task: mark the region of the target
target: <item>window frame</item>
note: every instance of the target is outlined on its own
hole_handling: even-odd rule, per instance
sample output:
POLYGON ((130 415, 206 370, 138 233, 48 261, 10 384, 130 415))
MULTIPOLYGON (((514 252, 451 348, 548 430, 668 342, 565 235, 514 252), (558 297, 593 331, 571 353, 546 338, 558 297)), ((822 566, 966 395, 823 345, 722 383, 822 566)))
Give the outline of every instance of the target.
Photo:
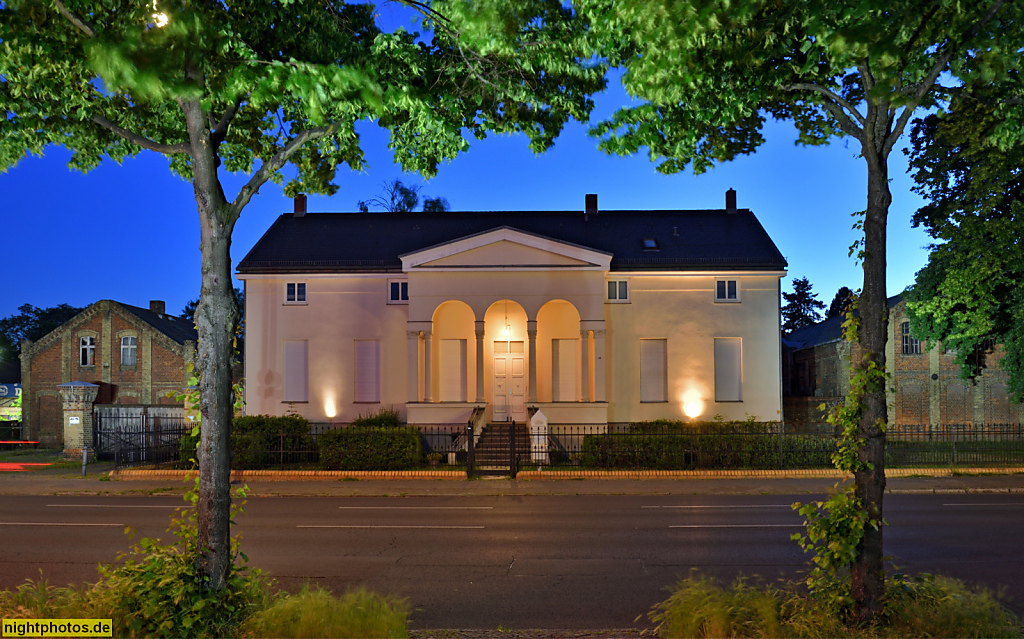
POLYGON ((901 355, 920 355, 922 352, 921 341, 916 339, 911 335, 909 321, 905 321, 900 324, 901 344, 901 355))
POLYGON ((138 338, 134 335, 123 335, 120 339, 120 366, 135 367, 138 363, 138 338), (126 347, 132 355, 130 364, 125 362, 125 357, 126 347), (126 344, 125 340, 132 340, 132 344, 126 344))
POLYGON ((615 278, 613 279, 606 279, 605 294, 605 303, 616 304, 627 304, 631 303, 631 293, 630 278, 615 278), (616 297, 612 299, 611 294, 610 284, 615 286, 616 297), (622 290, 622 286, 625 286, 625 298, 619 297, 618 294, 622 290))
POLYGON ((81 335, 79 341, 79 367, 96 367, 96 337, 93 335, 81 335), (83 359, 87 359, 89 363, 84 363, 83 359))
POLYGON ((291 282, 286 282, 284 288, 284 305, 307 305, 308 293, 307 283, 304 281, 293 281, 291 282), (289 287, 294 287, 294 291, 289 292, 289 287), (295 299, 289 299, 290 296, 295 299))
POLYGON ((387 303, 390 305, 409 305, 409 296, 408 279, 396 278, 398 279, 387 279, 387 291, 388 299, 387 303), (392 289, 396 284, 399 288, 399 295, 397 299, 392 296, 392 289))
POLYGON ((715 279, 714 298, 714 303, 741 303, 741 288, 739 278, 730 278, 720 277, 715 279), (728 298, 729 291, 728 289, 730 281, 735 284, 735 298, 728 298), (725 285, 725 297, 719 297, 719 287, 720 283, 725 285))

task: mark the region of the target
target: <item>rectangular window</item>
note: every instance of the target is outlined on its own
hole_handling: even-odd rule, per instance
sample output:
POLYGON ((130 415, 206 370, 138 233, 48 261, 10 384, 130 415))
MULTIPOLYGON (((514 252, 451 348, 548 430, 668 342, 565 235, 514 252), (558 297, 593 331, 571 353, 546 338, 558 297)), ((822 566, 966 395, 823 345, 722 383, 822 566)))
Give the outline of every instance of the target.
POLYGON ((90 336, 84 336, 80 338, 80 366, 95 366, 95 338, 90 336))
POLYGON ((440 401, 466 402, 467 397, 467 339, 440 339, 439 387, 440 401))
POLYGON ((667 339, 640 339, 641 391, 641 402, 667 402, 667 339))
POLYGON ((607 302, 624 303, 629 302, 629 293, 628 280, 609 280, 607 283, 607 302))
POLYGON ((121 366, 135 366, 137 362, 137 338, 134 336, 125 336, 121 338, 121 366))
POLYGON ((722 279, 716 280, 715 299, 716 302, 740 302, 740 297, 738 280, 722 279))
POLYGON ((380 342, 376 340, 355 340, 354 402, 375 403, 380 403, 380 342))
POLYGON ((409 297, 408 294, 408 281, 400 280, 388 280, 388 287, 389 292, 388 303, 391 304, 408 304, 409 297))
POLYGON ((286 284, 286 289, 285 304, 306 304, 306 284, 303 282, 290 282, 286 284))
POLYGON ((902 354, 907 355, 921 353, 920 341, 912 337, 911 335, 909 322, 903 322, 900 326, 901 330, 902 344, 902 354))
POLYGON ((552 386, 553 402, 564 402, 577 401, 578 397, 576 392, 578 375, 577 370, 580 356, 579 349, 580 339, 552 339, 552 386))
POLYGON ((284 341, 284 378, 283 401, 288 402, 308 402, 308 341, 302 340, 300 341, 284 341))
POLYGON ((740 338, 714 338, 715 385, 715 402, 737 402, 742 401, 742 343, 740 338))

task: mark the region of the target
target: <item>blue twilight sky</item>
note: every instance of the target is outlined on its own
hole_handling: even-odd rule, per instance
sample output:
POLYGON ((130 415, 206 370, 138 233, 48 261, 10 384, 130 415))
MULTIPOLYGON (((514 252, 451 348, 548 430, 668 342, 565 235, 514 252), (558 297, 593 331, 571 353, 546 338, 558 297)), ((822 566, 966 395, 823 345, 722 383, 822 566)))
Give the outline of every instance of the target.
MULTIPOLYGON (((550 151, 537 157, 528 150, 524 137, 495 137, 472 143, 471 150, 441 168, 438 177, 426 183, 417 175, 403 175, 387 147, 387 133, 366 122, 359 128, 369 167, 364 174, 342 168, 338 174, 339 193, 333 197, 309 196, 309 212, 355 212, 358 200, 378 194, 382 183, 396 178, 424 185, 420 196, 445 196, 454 210, 583 210, 585 193, 597 193, 602 209, 687 209, 724 208, 726 189, 736 188, 740 208, 751 208, 790 264, 784 291, 794 277, 808 277, 820 300, 828 304, 840 286, 860 288, 863 275, 846 253, 858 234, 851 230, 851 213, 866 208, 866 167, 855 140, 840 140, 827 147, 795 147, 796 133, 788 123, 768 123, 765 144, 752 156, 740 158, 696 177, 690 173, 661 176, 644 155, 625 158, 604 156, 581 124, 570 124, 550 151)), ((200 285, 199 223, 191 186, 171 174, 164 157, 147 151, 121 165, 109 161, 85 175, 67 169, 68 151, 53 147, 42 158, 28 157, 0 177, 0 216, 3 232, 0 266, 4 282, 0 296, 0 317, 10 316, 25 302, 44 308, 62 303, 83 306, 105 298, 145 307, 151 299, 166 300, 168 312, 178 314, 187 301, 198 296, 200 285)), ((888 294, 902 292, 926 261, 929 239, 921 229, 911 229, 910 217, 924 202, 911 192, 905 157, 899 149, 890 156, 892 200, 888 231, 888 294)), ((267 183, 244 211, 234 233, 232 256, 236 265, 279 214, 292 211, 292 203, 277 185, 267 183)), ((593 121, 605 117, 629 99, 615 80, 598 99, 593 121)), ((245 176, 225 174, 223 180, 229 199, 233 199, 245 176)))

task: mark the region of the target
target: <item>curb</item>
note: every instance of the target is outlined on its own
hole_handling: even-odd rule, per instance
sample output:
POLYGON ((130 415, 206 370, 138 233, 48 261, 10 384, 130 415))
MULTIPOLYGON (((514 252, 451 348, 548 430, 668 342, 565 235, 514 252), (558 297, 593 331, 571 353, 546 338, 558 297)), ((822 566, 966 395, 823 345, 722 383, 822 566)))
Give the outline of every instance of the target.
MULTIPOLYGON (((668 470, 662 471, 554 470, 520 471, 516 479, 527 480, 626 479, 637 480, 654 479, 850 479, 853 475, 834 469, 815 469, 811 470, 668 470)), ((466 480, 466 472, 454 470, 376 471, 330 471, 308 470, 277 471, 272 470, 233 470, 230 474, 231 481, 308 481, 381 480, 466 480)), ((888 478, 914 477, 950 477, 957 473, 976 475, 997 475, 1024 474, 1024 467, 959 469, 939 468, 892 469, 885 471, 888 478)), ((124 481, 143 480, 194 480, 197 474, 196 470, 161 470, 121 469, 112 471, 108 474, 112 480, 124 481)))

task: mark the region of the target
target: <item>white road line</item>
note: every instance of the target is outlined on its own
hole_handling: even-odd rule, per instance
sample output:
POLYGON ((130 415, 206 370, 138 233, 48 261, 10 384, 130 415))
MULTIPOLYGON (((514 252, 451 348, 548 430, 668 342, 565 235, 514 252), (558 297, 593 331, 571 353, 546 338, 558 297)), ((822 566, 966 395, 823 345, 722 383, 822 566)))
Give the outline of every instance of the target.
POLYGON ((775 505, 735 505, 731 506, 725 505, 686 505, 664 506, 655 505, 651 506, 646 505, 641 507, 644 509, 729 509, 752 508, 786 508, 791 510, 792 506, 788 504, 777 504, 775 505))
POLYGON ((49 507, 104 508, 160 508, 164 509, 169 508, 194 508, 190 505, 173 506, 169 505, 116 505, 94 504, 46 504, 49 507))
POLYGON ((342 506, 338 509, 365 510, 493 510, 494 507, 480 507, 458 506, 342 506))
POLYGON ((484 529, 484 526, 457 526, 435 525, 409 525, 405 526, 397 525, 298 525, 297 528, 320 528, 343 529, 484 529))
POLYGON ((750 525, 670 525, 669 528, 700 529, 740 528, 803 528, 803 524, 785 525, 761 524, 752 524, 750 525))
POLYGON ((124 527, 126 524, 114 523, 56 523, 34 522, 0 522, 0 526, 68 526, 66 527, 81 526, 108 527, 124 527))

